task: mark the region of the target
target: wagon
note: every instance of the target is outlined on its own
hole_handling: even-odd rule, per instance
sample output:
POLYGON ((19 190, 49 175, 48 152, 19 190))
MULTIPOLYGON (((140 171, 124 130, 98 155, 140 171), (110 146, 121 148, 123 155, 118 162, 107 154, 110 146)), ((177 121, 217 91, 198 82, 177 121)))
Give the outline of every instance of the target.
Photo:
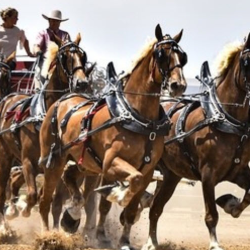
POLYGON ((25 93, 30 94, 34 93, 34 84, 33 80, 34 76, 34 71, 35 61, 33 58, 29 58, 21 56, 20 55, 17 59, 16 65, 16 69, 11 72, 11 88, 12 92, 21 92, 25 93))

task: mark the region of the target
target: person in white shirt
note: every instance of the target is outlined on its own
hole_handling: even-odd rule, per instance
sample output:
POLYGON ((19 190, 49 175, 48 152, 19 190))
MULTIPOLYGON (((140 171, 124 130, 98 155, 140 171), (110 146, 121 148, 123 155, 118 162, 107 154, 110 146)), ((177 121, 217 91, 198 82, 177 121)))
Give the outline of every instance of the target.
POLYGON ((9 8, 2 10, 0 13, 3 22, 0 26, 0 54, 9 65, 11 70, 15 69, 16 65, 16 52, 18 41, 20 44, 20 48, 24 48, 28 56, 33 57, 34 57, 33 53, 31 53, 29 45, 29 41, 27 39, 25 35, 25 32, 16 26, 16 24, 18 20, 18 11, 13 8, 9 8))

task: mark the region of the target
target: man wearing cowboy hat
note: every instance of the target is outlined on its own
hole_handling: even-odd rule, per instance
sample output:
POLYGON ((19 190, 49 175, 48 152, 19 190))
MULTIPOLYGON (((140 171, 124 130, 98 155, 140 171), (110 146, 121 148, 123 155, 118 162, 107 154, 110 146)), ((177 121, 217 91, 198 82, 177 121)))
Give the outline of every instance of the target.
MULTIPOLYGON (((35 56, 40 56, 39 61, 39 67, 37 67, 35 75, 35 79, 40 77, 40 72, 43 62, 43 56, 47 50, 49 42, 52 41, 56 42, 55 35, 61 39, 63 41, 70 41, 70 36, 67 32, 60 29, 59 29, 61 22, 69 20, 68 19, 68 18, 64 19, 62 18, 62 14, 60 10, 52 10, 50 14, 46 15, 42 14, 43 18, 45 18, 49 23, 49 27, 45 30, 40 31, 38 34, 35 42, 33 51, 35 56)), ((39 88, 42 86, 39 86, 40 80, 38 81, 35 80, 35 88, 39 88)))
POLYGON ((34 54, 38 54, 42 52, 44 54, 46 51, 48 47, 48 43, 51 41, 55 41, 54 35, 58 36, 61 40, 65 41, 70 39, 68 32, 59 29, 61 22, 69 20, 68 19, 63 19, 62 16, 61 11, 57 10, 54 10, 48 15, 41 14, 49 22, 49 26, 46 30, 42 30, 38 35, 34 46, 34 54))

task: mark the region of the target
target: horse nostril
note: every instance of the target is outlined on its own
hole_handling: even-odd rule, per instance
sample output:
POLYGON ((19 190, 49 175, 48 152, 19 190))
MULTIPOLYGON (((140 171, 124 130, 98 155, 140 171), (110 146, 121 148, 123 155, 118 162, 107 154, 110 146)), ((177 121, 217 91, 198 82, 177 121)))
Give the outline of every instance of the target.
POLYGON ((87 88, 89 84, 90 83, 86 80, 78 80, 76 84, 76 89, 80 90, 84 90, 87 89, 87 88))
POLYGON ((174 90, 178 89, 178 85, 179 87, 178 82, 172 82, 171 85, 172 90, 174 90))

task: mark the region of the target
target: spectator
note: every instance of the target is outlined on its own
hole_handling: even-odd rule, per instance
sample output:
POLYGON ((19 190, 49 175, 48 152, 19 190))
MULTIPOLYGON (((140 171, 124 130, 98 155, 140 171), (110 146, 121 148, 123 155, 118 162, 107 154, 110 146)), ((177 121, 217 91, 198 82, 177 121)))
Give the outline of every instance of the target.
POLYGON ((7 61, 9 66, 12 71, 16 68, 16 57, 17 43, 19 42, 21 50, 24 46, 24 48, 28 56, 33 57, 35 56, 30 52, 29 43, 25 35, 25 32, 17 27, 16 24, 18 20, 18 11, 15 9, 10 7, 6 9, 1 11, 0 14, 3 21, 3 22, 0 26, 0 53, 3 58, 6 63, 7 61))

